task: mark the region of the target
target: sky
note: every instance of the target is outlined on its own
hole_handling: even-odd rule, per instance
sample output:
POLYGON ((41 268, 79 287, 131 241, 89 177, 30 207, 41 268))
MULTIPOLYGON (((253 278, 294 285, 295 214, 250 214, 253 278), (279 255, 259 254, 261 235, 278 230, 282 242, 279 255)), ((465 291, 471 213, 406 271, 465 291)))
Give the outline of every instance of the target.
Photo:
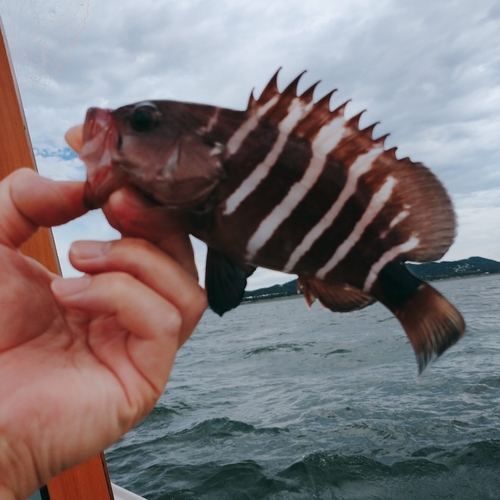
MULTIPOLYGON (((331 102, 332 109, 350 98, 346 118, 366 109, 361 121, 363 127, 378 121, 374 136, 390 133, 384 147, 398 147, 397 156, 424 163, 442 180, 453 200, 458 219, 458 237, 443 260, 455 260, 477 255, 500 261, 500 0, 453 1, 419 0, 209 0, 15 0, 0 0, 0 8, 15 66, 39 172, 54 179, 85 179, 84 168, 62 139, 67 128, 83 121, 88 106, 114 107, 148 99, 169 99, 245 109, 252 88, 257 95, 280 66, 279 85, 281 89, 305 69, 298 91, 321 79, 314 95, 318 98, 337 87, 331 102)), ((74 275, 66 256, 71 241, 78 239, 110 239, 118 237, 99 212, 94 212, 54 231, 64 275, 74 275)), ((291 276, 260 269, 249 279, 249 289, 290 281, 291 276)), ((205 246, 195 241, 196 263, 204 275, 205 246)))

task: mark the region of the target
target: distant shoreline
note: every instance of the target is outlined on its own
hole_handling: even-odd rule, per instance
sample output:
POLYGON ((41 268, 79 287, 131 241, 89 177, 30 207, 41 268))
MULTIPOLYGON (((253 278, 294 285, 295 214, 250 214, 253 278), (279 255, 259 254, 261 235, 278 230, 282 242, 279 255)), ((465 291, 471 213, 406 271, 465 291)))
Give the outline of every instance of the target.
MULTIPOLYGON (((500 262, 479 257, 473 257, 464 260, 448 262, 432 262, 420 264, 406 264, 410 272, 419 278, 427 282, 453 280, 471 278, 492 276, 500 274, 500 262)), ((242 301, 242 304, 260 301, 280 300, 294 298, 304 296, 296 292, 297 288, 298 279, 294 279, 286 283, 245 292, 245 296, 242 301)))
POLYGON ((272 297, 261 297, 248 299, 244 299, 240 304, 241 305, 255 303, 253 302, 271 301, 286 300, 299 298, 303 298, 305 296, 302 294, 297 294, 293 295, 287 295, 272 297))

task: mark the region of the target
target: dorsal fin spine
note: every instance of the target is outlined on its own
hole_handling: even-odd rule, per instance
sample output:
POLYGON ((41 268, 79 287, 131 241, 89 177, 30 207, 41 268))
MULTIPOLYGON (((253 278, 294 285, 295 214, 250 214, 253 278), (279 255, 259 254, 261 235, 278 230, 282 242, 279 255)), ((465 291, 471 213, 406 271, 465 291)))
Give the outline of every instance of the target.
POLYGON ((321 81, 317 81, 302 93, 300 96, 303 102, 308 103, 312 101, 313 99, 314 90, 320 82, 321 81))
POLYGON ((315 105, 315 106, 319 108, 319 107, 326 108, 329 112, 330 110, 330 103, 332 95, 337 91, 337 89, 333 89, 323 96, 315 105))
POLYGON ((384 146, 385 141, 390 134, 388 133, 376 139, 373 139, 373 141, 374 143, 382 146, 383 148, 384 146))
POLYGON ((349 99, 333 110, 332 113, 333 114, 337 116, 342 115, 340 114, 345 115, 345 111, 347 104, 352 100, 350 99, 349 99))
POLYGON ((373 132, 375 128, 380 122, 376 122, 372 124, 361 130, 359 131, 371 139, 373 139, 373 132))
POLYGON ((386 154, 391 156, 394 160, 397 160, 396 153, 397 147, 393 147, 385 151, 386 154))
MULTIPOLYGON (((272 105, 271 109, 276 109, 283 100, 292 97, 298 97, 306 105, 312 103, 314 92, 320 81, 316 82, 305 90, 302 94, 298 95, 297 89, 300 80, 306 71, 301 72, 280 94, 278 87, 277 81, 281 66, 273 76, 264 89, 257 100, 254 96, 254 90, 251 92, 248 104, 248 109, 250 109, 264 105, 274 98, 278 100, 272 105)), ((350 98, 333 110, 330 110, 330 103, 332 95, 338 89, 333 89, 318 100, 301 119, 295 128, 300 129, 302 123, 308 123, 307 120, 314 120, 314 115, 318 115, 318 123, 310 122, 300 133, 302 137, 304 135, 311 136, 318 132, 322 127, 341 116, 345 118, 345 110, 347 105, 351 100, 350 98), (323 114, 323 118, 319 118, 320 114, 326 112, 330 115, 328 118, 323 114)), ((375 122, 362 130, 359 125, 362 114, 367 110, 363 110, 347 120, 345 125, 356 128, 359 132, 372 141, 374 146, 377 145, 384 147, 384 143, 389 134, 384 135, 376 139, 372 138, 374 129, 380 122, 375 122)), ((397 160, 395 153, 396 147, 391 150, 391 155, 397 160)))
POLYGON ((266 86, 257 100, 257 104, 261 105, 269 101, 273 97, 277 94, 279 94, 277 82, 278 75, 281 69, 281 66, 273 76, 266 86))
POLYGON ((281 94, 282 98, 289 95, 297 96, 297 89, 299 81, 304 74, 307 72, 305 71, 304 71, 298 75, 283 91, 281 94))
POLYGON ((359 124, 362 114, 366 112, 366 110, 362 110, 362 111, 350 118, 346 123, 353 126, 359 130, 361 131, 359 125, 359 124))
POLYGON ((255 98, 254 93, 255 89, 253 88, 251 91, 249 98, 247 109, 248 110, 253 109, 255 106, 257 102, 257 101, 255 98))

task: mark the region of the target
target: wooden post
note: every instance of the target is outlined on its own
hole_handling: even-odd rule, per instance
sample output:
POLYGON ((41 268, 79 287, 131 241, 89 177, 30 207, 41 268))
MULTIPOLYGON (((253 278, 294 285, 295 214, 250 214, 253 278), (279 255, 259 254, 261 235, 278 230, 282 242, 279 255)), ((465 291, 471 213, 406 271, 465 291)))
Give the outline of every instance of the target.
MULTIPOLYGON (((0 134, 0 179, 5 177, 14 170, 23 167, 29 167, 36 170, 36 166, 19 92, 9 54, 3 26, 0 18, 0 121, 1 125, 0 134)), ((50 500, 113 500, 113 497, 104 455, 100 454, 86 462, 70 470, 65 472, 48 483, 47 488, 50 500)), ((42 228, 21 247, 22 252, 36 259, 53 272, 60 274, 59 264, 52 235, 50 229, 42 228)))

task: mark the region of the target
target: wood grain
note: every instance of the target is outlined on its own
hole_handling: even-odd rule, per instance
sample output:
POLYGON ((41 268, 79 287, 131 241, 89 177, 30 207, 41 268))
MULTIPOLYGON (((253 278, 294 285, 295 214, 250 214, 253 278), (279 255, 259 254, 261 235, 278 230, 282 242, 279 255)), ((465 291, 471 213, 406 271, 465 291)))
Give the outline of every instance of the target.
POLYGON ((114 499, 107 471, 104 455, 100 454, 95 456, 89 460, 61 474, 48 483, 47 487, 50 500, 107 500, 114 499))
MULTIPOLYGON (((0 125, 0 178, 3 178, 16 169, 23 167, 27 167, 37 170, 18 88, 16 83, 2 24, 0 18, 0 125)), ((113 497, 104 455, 100 454, 86 462, 58 476, 47 484, 50 500, 109 500, 113 497)), ((37 260, 53 272, 60 274, 60 269, 51 230, 43 227, 21 247, 22 252, 37 260)))

